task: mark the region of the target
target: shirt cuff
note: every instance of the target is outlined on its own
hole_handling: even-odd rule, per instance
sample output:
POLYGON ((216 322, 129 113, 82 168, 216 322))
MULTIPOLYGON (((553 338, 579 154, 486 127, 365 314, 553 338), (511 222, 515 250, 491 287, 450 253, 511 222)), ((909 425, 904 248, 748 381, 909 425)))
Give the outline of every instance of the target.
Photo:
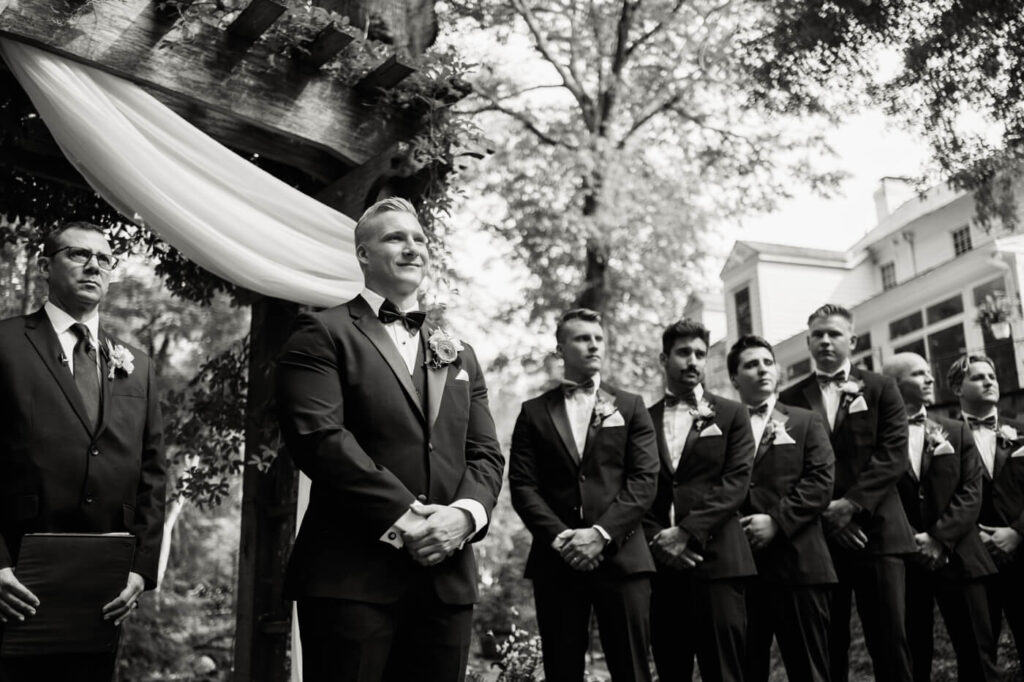
POLYGON ((404 541, 401 533, 410 531, 423 518, 411 510, 407 510, 393 525, 392 524, 378 540, 399 549, 404 548, 404 541))
POLYGON ((483 528, 487 525, 488 520, 486 511, 484 507, 479 501, 469 498, 461 498, 452 502, 449 506, 455 508, 463 510, 470 514, 473 522, 473 530, 463 541, 460 545, 460 549, 483 528))
POLYGON ((611 543, 611 537, 603 527, 595 524, 593 527, 602 537, 605 540, 606 544, 611 543))

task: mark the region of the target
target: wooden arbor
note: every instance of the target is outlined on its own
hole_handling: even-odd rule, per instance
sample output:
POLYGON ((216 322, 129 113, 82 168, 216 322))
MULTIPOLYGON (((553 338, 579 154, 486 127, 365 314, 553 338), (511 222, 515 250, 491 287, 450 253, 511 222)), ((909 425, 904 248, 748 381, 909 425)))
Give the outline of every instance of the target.
MULTIPOLYGON (((322 26, 304 26, 302 43, 283 47, 264 35, 290 19, 285 0, 238 0, 239 10, 224 13, 219 24, 189 19, 189 0, 0 0, 0 37, 27 43, 135 82, 200 129, 293 186, 354 218, 383 192, 415 196, 423 178, 408 161, 409 142, 425 123, 414 111, 389 111, 381 106, 381 93, 397 85, 414 71, 401 58, 421 53, 437 34, 432 2, 421 0, 319 0, 314 4, 351 19, 348 26, 325 20, 322 26), (359 46, 363 34, 352 26, 368 27, 369 36, 391 45, 391 56, 366 63, 347 81, 325 67, 359 46)), ((281 596, 282 572, 295 529, 297 476, 289 458, 280 456, 266 474, 249 465, 244 472, 234 678, 238 680, 287 680, 287 660, 291 612, 281 596)), ((252 308, 246 455, 276 446, 267 434, 271 366, 298 307, 293 303, 256 296, 252 308)), ((0 165, 12 166, 43 178, 81 186, 85 182, 65 159, 41 122, 20 118, 21 133, 0 157, 0 165)), ((12 75, 0 66, 0 87, 20 89, 12 75)))

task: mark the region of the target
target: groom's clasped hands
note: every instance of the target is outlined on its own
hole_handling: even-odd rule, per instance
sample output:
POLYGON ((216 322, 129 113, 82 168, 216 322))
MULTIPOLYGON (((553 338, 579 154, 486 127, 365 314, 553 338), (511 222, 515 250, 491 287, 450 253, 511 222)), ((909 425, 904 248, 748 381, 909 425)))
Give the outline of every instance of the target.
POLYGON ((408 523, 400 528, 404 545, 416 562, 424 566, 432 566, 438 564, 459 549, 473 532, 473 525, 471 515, 462 509, 445 505, 424 504, 416 500, 410 506, 411 515, 407 516, 408 523))

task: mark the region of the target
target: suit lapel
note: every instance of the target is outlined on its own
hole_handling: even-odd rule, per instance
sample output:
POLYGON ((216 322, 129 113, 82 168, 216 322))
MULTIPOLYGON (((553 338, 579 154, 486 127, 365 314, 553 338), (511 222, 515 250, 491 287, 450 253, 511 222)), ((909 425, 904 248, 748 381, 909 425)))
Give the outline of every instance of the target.
POLYGON ((25 333, 28 340, 39 355, 44 365, 56 381, 86 430, 92 434, 93 429, 68 364, 61 361, 63 351, 56 333, 49 321, 44 310, 41 309, 25 319, 25 333))
MULTIPOLYGON (((934 449, 929 443, 928 435, 929 427, 939 426, 930 419, 926 419, 924 442, 922 446, 922 450, 920 466, 920 480, 924 479, 930 467, 933 457, 934 449)), ((912 467, 909 468, 912 474, 912 467)))
POLYGON ((548 392, 547 399, 547 407, 556 431, 572 461, 578 466, 581 460, 580 454, 577 449, 573 438, 563 395, 559 389, 548 392))
POLYGON ((668 450, 667 442, 664 433, 664 417, 665 405, 663 399, 651 407, 649 411, 655 428, 659 454, 664 471, 670 474, 674 473, 671 460, 671 454, 668 450))
POLYGON ((813 374, 808 381, 803 386, 802 391, 807 402, 810 407, 821 415, 824 421, 825 426, 829 429, 831 435, 835 429, 830 428, 828 414, 824 403, 819 384, 813 374))
POLYGON ((427 360, 427 404, 428 423, 431 429, 438 417, 449 370, 455 363, 436 368, 428 362, 432 356, 427 340, 433 329, 425 324, 421 329, 420 338, 424 356, 427 360))
MULTIPOLYGON (((389 366, 412 404, 421 418, 425 417, 422 405, 419 400, 407 365, 381 322, 372 313, 372 309, 360 295, 348 304, 352 315, 354 324, 367 338, 374 346, 389 366)), ((428 379, 428 394, 430 393, 428 379)))
MULTIPOLYGON (((584 447, 584 452, 580 461, 587 459, 594 446, 596 439, 601 427, 601 423, 595 423, 596 421, 591 414, 591 418, 588 424, 587 435, 584 447)), ((604 400, 610 402, 618 409, 617 401, 617 397, 600 387, 597 394, 597 400, 604 400)), ((597 408, 597 404, 595 401, 595 412, 597 408)))
POLYGON ((109 344, 114 342, 101 329, 98 336, 100 371, 101 405, 100 420, 96 430, 96 439, 105 431, 110 411, 112 387, 109 377, 110 371, 109 367, 110 357, 109 344))
MULTIPOLYGON (((994 457, 992 478, 994 479, 998 477, 1003 467, 1008 460, 1013 449, 1012 445, 1008 447, 1001 444, 1001 439, 997 431, 995 452, 994 457)), ((983 467, 983 473, 987 476, 989 472, 983 467)))

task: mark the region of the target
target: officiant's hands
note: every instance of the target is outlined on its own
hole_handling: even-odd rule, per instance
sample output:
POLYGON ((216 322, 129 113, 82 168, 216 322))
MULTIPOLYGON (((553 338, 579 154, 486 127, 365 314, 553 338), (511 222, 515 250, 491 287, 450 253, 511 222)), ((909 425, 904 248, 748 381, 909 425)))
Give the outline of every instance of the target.
POLYGON ((422 517, 422 521, 414 526, 408 533, 403 533, 403 542, 415 561, 425 566, 431 566, 439 563, 457 550, 473 531, 473 525, 470 513, 460 508, 435 504, 425 505, 417 501, 410 506, 411 511, 422 517))
POLYGON ((114 619, 115 626, 119 626, 138 605, 138 598, 144 590, 145 584, 142 576, 134 572, 130 572, 126 587, 115 599, 104 606, 102 610, 104 620, 114 619))
POLYGON ((26 617, 34 614, 39 602, 38 598, 19 581, 15 576, 13 568, 7 567, 0 570, 0 621, 5 623, 11 620, 24 621, 26 617))

